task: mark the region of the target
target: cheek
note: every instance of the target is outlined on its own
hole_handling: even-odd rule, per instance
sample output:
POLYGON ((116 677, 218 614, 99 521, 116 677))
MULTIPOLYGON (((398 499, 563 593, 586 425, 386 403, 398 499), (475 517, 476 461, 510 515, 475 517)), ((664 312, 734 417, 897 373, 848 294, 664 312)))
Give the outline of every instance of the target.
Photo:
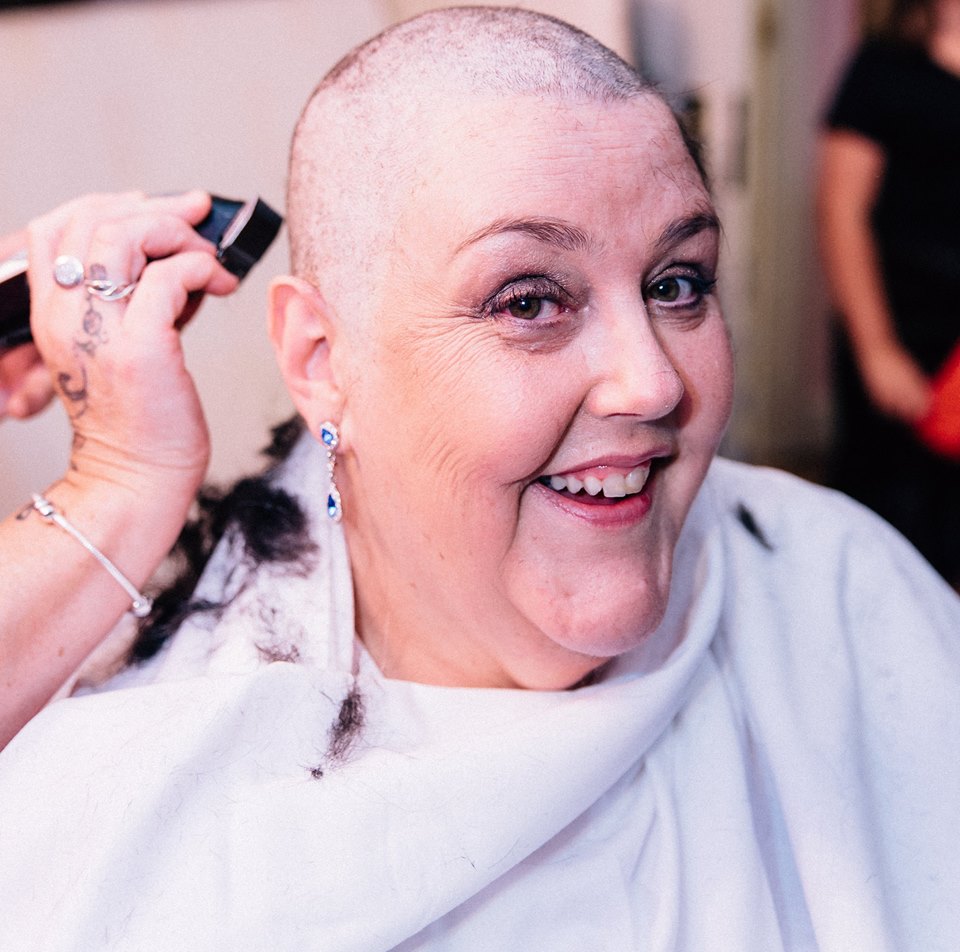
POLYGON ((451 320, 449 330, 430 334, 420 330, 388 342, 378 362, 380 382, 375 387, 374 401, 388 407, 393 418, 404 421, 402 440, 415 449, 416 468, 428 473, 430 481, 455 497, 468 494, 489 504, 502 497, 503 488, 524 485, 544 464, 570 421, 571 387, 557 385, 567 377, 554 359, 509 350, 486 324, 451 320))
POLYGON ((718 314, 690 335, 679 334, 669 347, 671 359, 684 381, 685 395, 681 409, 683 417, 681 430, 688 445, 712 456, 725 430, 732 409, 734 376, 732 351, 726 325, 718 314))

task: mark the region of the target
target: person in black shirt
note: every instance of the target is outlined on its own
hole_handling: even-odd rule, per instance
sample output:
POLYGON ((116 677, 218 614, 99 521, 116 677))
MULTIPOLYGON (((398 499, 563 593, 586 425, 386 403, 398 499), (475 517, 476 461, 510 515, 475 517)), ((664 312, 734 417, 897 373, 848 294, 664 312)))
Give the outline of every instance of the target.
POLYGON ((914 436, 913 426, 924 417, 931 403, 931 378, 960 338, 960 20, 960 0, 909 0, 895 3, 886 35, 865 41, 851 62, 827 117, 822 156, 819 202, 823 262, 844 335, 837 352, 838 425, 832 462, 832 483, 870 506, 899 528, 955 587, 960 586, 960 466, 933 454, 914 436))

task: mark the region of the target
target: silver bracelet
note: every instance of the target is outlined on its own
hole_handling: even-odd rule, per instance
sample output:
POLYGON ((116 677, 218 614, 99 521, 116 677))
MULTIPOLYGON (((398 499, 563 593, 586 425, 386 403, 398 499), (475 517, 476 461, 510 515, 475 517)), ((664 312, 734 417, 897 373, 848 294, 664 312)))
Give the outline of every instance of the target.
POLYGON ((41 495, 32 494, 33 508, 47 520, 56 524, 76 539, 100 564, 124 590, 132 600, 130 612, 138 618, 146 617, 152 609, 152 599, 141 593, 99 549, 57 510, 51 502, 41 495))

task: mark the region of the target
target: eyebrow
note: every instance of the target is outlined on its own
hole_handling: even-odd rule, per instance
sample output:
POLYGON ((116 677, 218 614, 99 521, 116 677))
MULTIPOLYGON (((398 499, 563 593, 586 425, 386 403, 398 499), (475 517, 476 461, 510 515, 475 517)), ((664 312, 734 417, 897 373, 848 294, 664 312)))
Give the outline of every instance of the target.
POLYGON ((515 233, 529 236, 539 241, 555 245, 566 250, 577 251, 585 249, 590 243, 586 233, 576 227, 557 219, 536 217, 537 218, 500 218, 469 236, 456 247, 455 254, 459 253, 469 246, 485 239, 503 234, 515 233))
POLYGON ((655 245, 658 252, 662 252, 689 239, 706 230, 721 231, 720 221, 713 211, 703 211, 677 220, 666 227, 656 240, 655 245))
MULTIPOLYGON (((533 218, 500 218, 469 236, 457 246, 454 253, 458 254, 471 245, 491 237, 512 233, 526 235, 545 243, 552 244, 565 250, 578 251, 586 249, 590 244, 590 239, 581 229, 557 219, 537 217, 533 218)), ((668 225, 656 239, 655 246, 659 252, 681 243, 705 230, 721 231, 719 219, 712 211, 704 211, 677 220, 668 225)))

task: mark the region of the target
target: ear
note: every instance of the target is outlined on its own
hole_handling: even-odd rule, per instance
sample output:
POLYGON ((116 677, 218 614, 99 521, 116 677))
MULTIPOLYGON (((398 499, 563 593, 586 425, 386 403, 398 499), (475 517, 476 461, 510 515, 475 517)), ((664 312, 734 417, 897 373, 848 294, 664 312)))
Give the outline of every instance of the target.
POLYGON ((327 420, 339 421, 342 407, 342 393, 331 360, 336 338, 336 320, 319 291, 306 281, 292 276, 279 276, 272 281, 268 293, 268 332, 274 347, 280 369, 296 407, 312 432, 317 433, 321 422, 327 420))

